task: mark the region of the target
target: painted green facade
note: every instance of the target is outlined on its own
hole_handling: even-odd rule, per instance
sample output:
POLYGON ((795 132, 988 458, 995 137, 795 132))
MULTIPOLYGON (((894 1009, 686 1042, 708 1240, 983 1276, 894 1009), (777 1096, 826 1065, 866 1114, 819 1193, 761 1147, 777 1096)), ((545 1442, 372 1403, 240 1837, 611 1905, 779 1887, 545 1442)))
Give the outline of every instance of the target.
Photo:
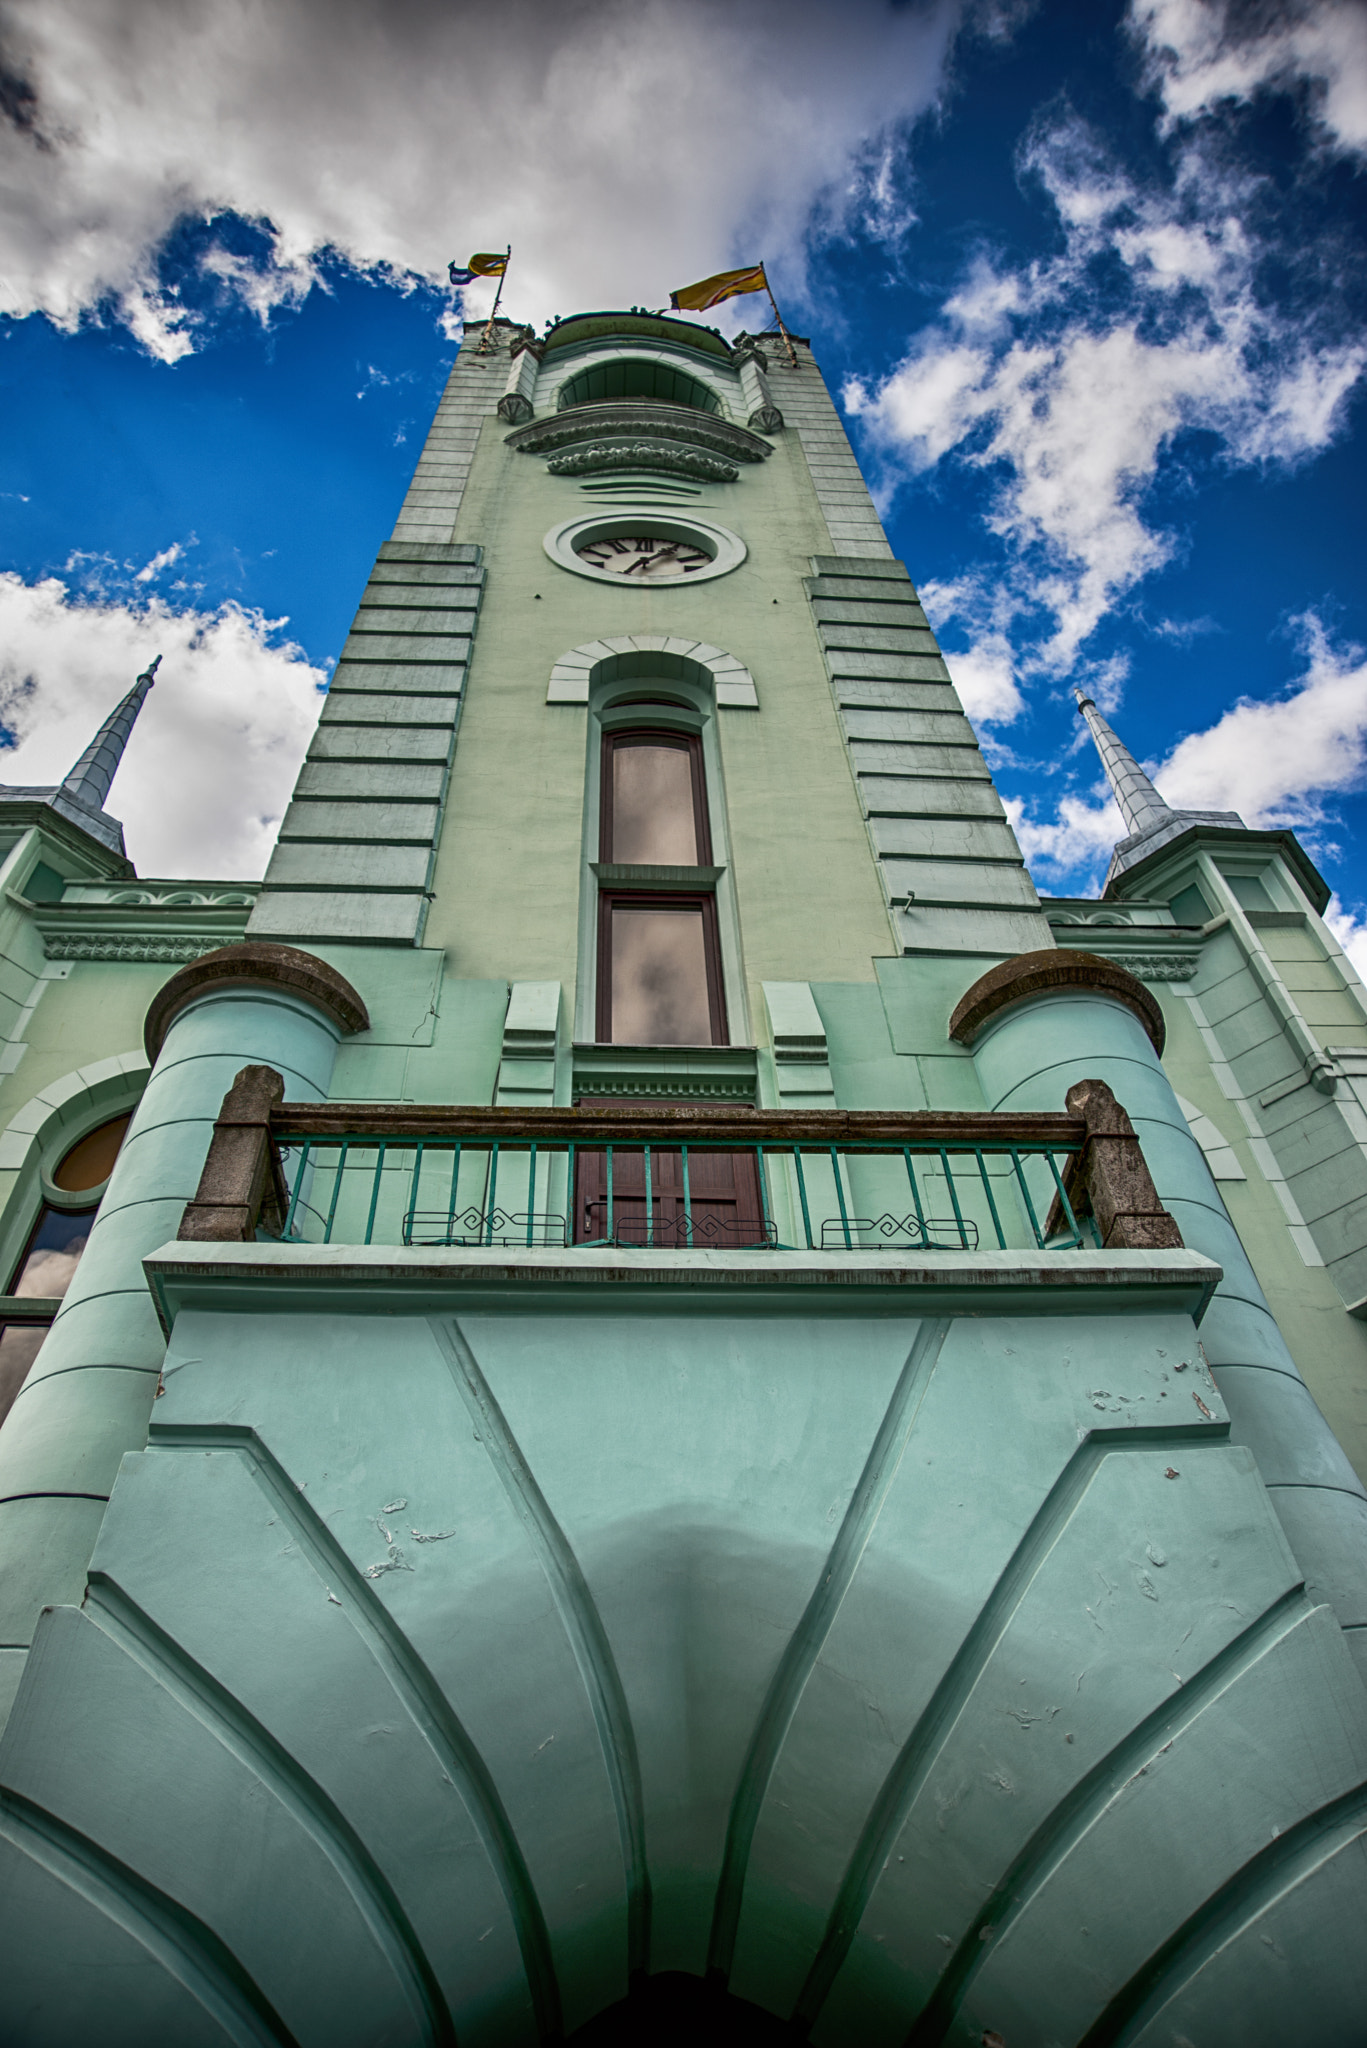
MULTIPOLYGON (((0 2038, 18 2043, 531 2043, 568 2037, 665 1972, 705 1978, 823 2044, 1360 2042, 1367 1783, 1367 998, 1322 921, 1324 885, 1292 837, 1172 813, 1144 788, 1101 901, 1040 902, 907 571, 892 555, 812 354, 654 317, 605 313, 464 344, 397 523, 365 590, 263 884, 144 882, 89 794, 0 791, 0 1195, 9 1276, 73 1144, 134 1111, 78 1265, 0 1437, 0 1925, 0 2038), (582 1096, 802 1110, 1059 1112, 1074 1081, 1104 1079, 1130 1114, 1183 1249, 1042 1249, 1000 1188, 1008 1245, 924 1251, 803 1245, 801 1190, 780 1161, 765 1176, 778 1249, 401 1243, 409 1156, 322 1240, 307 1199, 281 1240, 177 1242, 226 1089, 246 1065, 275 1067, 293 1104, 569 1106, 582 1096), (652 1047, 598 1041, 598 889, 711 892, 729 1044, 652 1047), (697 742, 711 845, 708 870, 610 869, 597 839, 603 739, 642 721, 697 742), (242 938, 299 946, 346 976, 370 1021, 352 1034, 305 996, 247 978, 202 989, 176 1012, 149 1067, 142 1020, 175 967, 242 938), (967 1045, 948 1032, 964 993, 1001 961, 1058 947, 1104 955, 1146 984, 1168 1025, 1162 1061, 1134 1011, 1096 987, 1055 988, 1005 1008, 967 1045), (694 584, 585 572, 573 540, 611 531, 702 535, 712 565, 694 584)), ((894 1199, 885 1161, 852 1159, 831 1197, 871 1215, 894 1199)))

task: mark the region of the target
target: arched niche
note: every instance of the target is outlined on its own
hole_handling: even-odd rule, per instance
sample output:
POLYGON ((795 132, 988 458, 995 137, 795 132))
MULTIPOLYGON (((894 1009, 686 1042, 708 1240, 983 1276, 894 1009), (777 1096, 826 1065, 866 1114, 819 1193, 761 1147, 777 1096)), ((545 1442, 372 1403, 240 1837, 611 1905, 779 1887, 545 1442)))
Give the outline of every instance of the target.
POLYGON ((562 411, 575 406, 627 399, 645 400, 682 406, 709 413, 720 413, 721 405, 717 394, 699 378, 665 359, 649 356, 611 356, 587 365, 566 379, 557 393, 557 408, 562 411))

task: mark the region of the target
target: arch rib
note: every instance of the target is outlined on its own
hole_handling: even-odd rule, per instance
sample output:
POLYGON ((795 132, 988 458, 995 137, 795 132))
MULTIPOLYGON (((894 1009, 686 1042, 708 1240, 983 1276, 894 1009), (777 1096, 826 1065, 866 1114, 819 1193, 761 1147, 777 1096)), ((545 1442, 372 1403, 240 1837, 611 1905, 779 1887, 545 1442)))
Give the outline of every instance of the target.
POLYGON ((734 656, 708 643, 675 636, 638 634, 593 641, 567 651, 552 665, 547 692, 547 703, 589 703, 591 684, 635 677, 690 680, 710 689, 719 708, 759 709, 753 674, 734 656))

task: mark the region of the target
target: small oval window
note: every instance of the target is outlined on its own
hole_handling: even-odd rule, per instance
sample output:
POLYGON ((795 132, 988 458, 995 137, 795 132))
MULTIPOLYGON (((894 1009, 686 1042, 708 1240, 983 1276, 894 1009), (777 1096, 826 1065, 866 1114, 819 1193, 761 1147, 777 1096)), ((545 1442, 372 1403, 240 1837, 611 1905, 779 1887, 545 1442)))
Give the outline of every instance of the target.
POLYGON ((109 1177, 132 1118, 130 1112, 101 1125, 82 1139, 66 1153, 52 1176, 53 1184, 66 1193, 80 1193, 101 1186, 109 1177))

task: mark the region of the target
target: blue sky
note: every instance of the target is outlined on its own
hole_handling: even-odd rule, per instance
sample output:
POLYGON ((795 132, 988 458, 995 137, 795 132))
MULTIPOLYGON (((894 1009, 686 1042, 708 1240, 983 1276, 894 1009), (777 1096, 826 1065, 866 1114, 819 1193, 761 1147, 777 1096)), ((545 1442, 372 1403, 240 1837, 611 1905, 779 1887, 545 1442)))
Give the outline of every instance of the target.
MULTIPOLYGON (((158 647, 164 669, 113 798, 143 872, 258 872, 368 565, 391 522, 455 348, 446 258, 513 241, 508 311, 537 322, 582 306, 663 302, 670 288, 729 263, 766 257, 793 325, 811 334, 902 555, 923 590, 1044 890, 1094 889, 1115 825, 1071 700, 1075 684, 1093 692, 1175 802, 1296 824, 1338 892, 1350 941, 1367 911, 1367 685, 1362 488, 1367 9, 1333 0, 1250 10, 1215 0, 928 0, 583 0, 576 8, 428 6, 419 0, 93 6, 93 0, 15 0, 4 36, 0 169, 14 201, 0 230, 0 702, 11 782, 60 774, 107 705, 158 647)), ((763 302, 738 302, 731 325, 758 324, 763 302)))

